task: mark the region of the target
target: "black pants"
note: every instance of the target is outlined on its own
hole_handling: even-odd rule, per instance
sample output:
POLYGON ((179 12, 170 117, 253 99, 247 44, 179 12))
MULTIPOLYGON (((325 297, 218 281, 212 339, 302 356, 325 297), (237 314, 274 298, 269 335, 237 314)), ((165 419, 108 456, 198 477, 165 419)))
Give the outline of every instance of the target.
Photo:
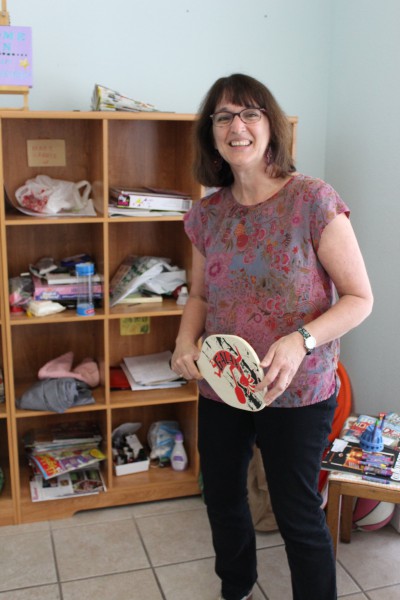
POLYGON ((274 514, 284 541, 291 575, 294 600, 336 600, 336 569, 331 537, 327 527, 318 489, 318 479, 322 454, 327 442, 336 405, 336 395, 323 402, 302 408, 266 408, 258 412, 247 412, 200 397, 199 406, 199 448, 204 488, 204 495, 211 527, 216 558, 215 570, 222 583, 222 595, 227 600, 240 600, 251 590, 257 579, 255 534, 247 499, 247 472, 255 441, 259 445, 263 460, 274 514))

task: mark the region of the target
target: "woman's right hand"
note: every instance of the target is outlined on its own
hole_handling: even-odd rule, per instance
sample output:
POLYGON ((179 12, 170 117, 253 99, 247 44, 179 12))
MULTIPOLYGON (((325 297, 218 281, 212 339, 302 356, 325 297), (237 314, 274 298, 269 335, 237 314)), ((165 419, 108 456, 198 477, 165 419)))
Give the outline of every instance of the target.
POLYGON ((188 342, 179 342, 177 344, 171 360, 171 369, 180 376, 191 381, 193 379, 198 380, 202 379, 202 376, 197 368, 196 363, 200 355, 200 350, 196 344, 188 342))

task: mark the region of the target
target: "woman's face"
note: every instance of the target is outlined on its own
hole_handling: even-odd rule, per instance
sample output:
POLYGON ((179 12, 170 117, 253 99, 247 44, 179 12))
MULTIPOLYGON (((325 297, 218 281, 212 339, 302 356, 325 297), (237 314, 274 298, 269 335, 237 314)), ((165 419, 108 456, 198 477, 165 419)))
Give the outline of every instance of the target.
MULTIPOLYGON (((270 139, 270 125, 267 117, 262 113, 261 119, 255 123, 247 124, 242 121, 239 116, 235 116, 231 124, 220 127, 213 125, 213 132, 215 147, 226 162, 230 165, 233 170, 238 169, 242 170, 252 167, 258 167, 261 165, 265 170, 265 155, 270 139)), ((218 103, 214 112, 225 111, 236 113, 250 107, 246 106, 233 104, 222 99, 222 101, 218 103)))

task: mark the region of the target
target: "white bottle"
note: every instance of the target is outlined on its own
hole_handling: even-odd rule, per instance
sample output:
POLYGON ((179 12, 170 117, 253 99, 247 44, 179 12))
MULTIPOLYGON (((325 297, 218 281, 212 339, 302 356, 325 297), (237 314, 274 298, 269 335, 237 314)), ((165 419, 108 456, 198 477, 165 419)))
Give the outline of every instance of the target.
POLYGON ((182 286, 178 294, 178 297, 176 301, 177 305, 185 305, 187 302, 189 296, 188 295, 188 290, 187 286, 182 286))
POLYGON ((182 471, 186 469, 188 464, 188 460, 187 455, 185 449, 183 445, 183 434, 179 431, 175 436, 175 443, 170 457, 171 463, 172 468, 177 471, 182 471))

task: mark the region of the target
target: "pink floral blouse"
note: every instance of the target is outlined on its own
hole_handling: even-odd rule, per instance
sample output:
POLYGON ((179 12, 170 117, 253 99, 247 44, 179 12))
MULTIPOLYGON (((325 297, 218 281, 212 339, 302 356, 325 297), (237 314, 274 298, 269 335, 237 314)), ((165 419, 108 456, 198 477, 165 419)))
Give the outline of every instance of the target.
MULTIPOLYGON (((241 336, 253 346, 261 360, 272 342, 304 325, 326 311, 335 302, 335 290, 330 278, 318 260, 317 252, 323 230, 339 213, 349 214, 349 209, 331 186, 321 180, 297 174, 270 199, 254 206, 244 206, 236 202, 229 188, 223 188, 197 202, 184 218, 186 234, 205 258, 205 282, 208 307, 204 334, 229 333, 241 336)), ((306 405, 325 400, 335 391, 339 340, 318 347, 311 355, 305 357, 290 386, 271 406, 294 407, 306 405)), ((206 398, 219 399, 203 379, 199 384, 200 391, 206 398)))

